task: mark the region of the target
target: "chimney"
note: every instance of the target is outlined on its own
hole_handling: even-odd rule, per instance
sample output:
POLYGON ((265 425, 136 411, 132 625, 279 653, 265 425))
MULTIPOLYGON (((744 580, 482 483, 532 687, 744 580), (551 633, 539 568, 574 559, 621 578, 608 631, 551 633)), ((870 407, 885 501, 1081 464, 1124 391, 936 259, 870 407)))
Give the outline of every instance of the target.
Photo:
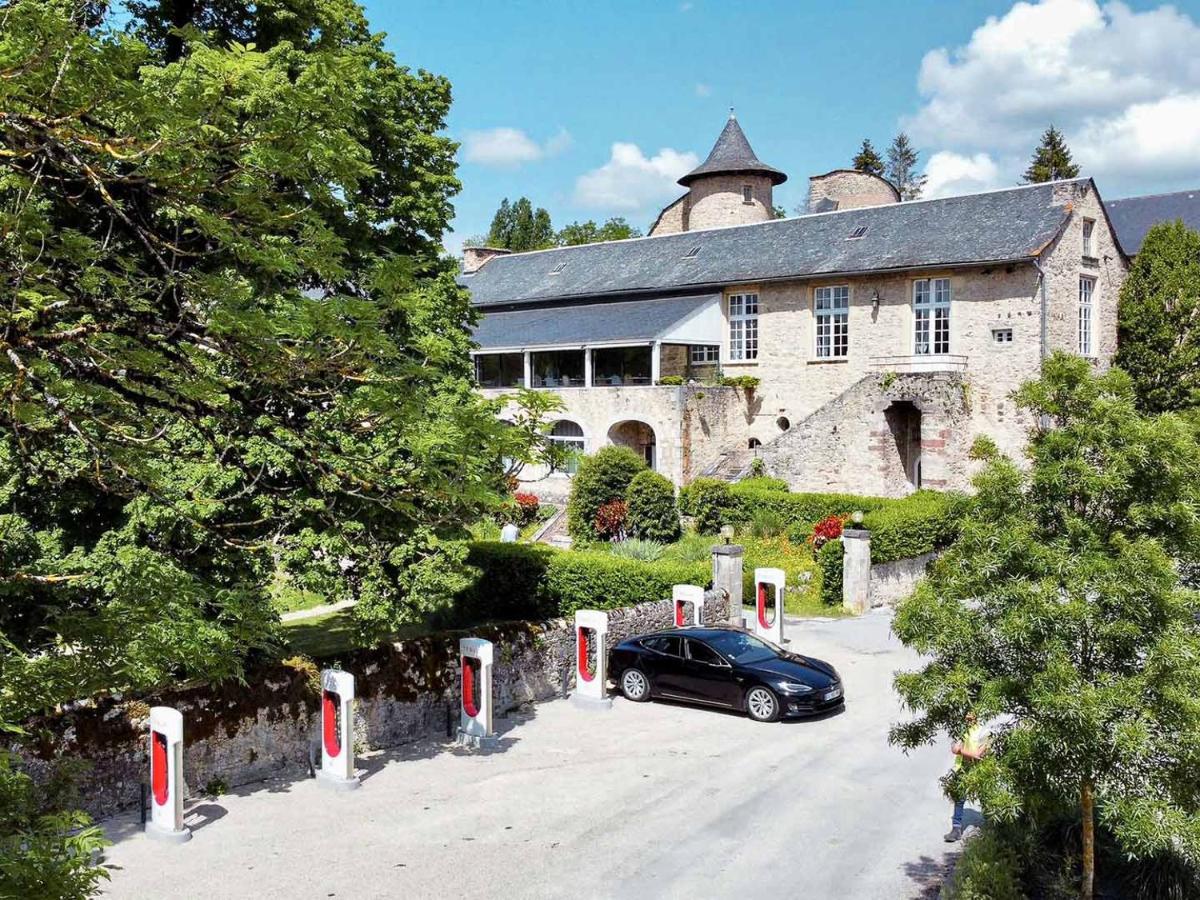
POLYGON ((464 247, 463 252, 462 271, 464 275, 473 274, 485 265, 489 261, 495 257, 509 254, 511 251, 507 249, 481 246, 464 247))

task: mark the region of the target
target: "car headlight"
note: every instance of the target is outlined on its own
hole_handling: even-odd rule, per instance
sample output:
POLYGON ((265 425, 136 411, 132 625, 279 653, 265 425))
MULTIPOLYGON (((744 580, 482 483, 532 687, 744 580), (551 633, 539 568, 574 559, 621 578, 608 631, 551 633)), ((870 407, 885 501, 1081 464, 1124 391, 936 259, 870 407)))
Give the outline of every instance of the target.
POLYGON ((782 692, 794 695, 811 693, 814 689, 809 685, 792 682, 781 682, 778 686, 782 692))

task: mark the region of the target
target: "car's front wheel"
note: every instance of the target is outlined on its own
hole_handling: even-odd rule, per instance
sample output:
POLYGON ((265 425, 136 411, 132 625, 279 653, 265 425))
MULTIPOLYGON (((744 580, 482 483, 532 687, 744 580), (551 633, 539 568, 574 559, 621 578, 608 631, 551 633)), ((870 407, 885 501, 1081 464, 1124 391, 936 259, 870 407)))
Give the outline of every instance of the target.
POLYGON ((646 675, 638 669, 630 668, 623 673, 620 680, 621 692, 626 699, 635 702, 644 702, 650 700, 650 684, 646 675))
POLYGON ((746 711, 752 719, 762 722, 774 722, 780 717, 780 705, 775 693, 768 688, 761 686, 757 686, 750 689, 746 695, 746 711))

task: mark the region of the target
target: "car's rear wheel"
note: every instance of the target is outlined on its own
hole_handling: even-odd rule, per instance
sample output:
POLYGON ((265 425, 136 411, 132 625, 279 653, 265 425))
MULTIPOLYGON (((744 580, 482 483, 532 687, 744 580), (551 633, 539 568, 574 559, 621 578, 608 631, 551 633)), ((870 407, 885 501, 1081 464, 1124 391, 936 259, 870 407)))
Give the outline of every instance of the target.
POLYGON ((622 674, 620 684, 622 693, 625 698, 634 702, 644 702, 650 700, 650 684, 646 675, 637 668, 629 668, 622 674))
POLYGON ((761 686, 757 686, 750 689, 746 695, 746 711, 752 719, 762 722, 775 722, 780 716, 780 705, 777 697, 771 689, 761 686))

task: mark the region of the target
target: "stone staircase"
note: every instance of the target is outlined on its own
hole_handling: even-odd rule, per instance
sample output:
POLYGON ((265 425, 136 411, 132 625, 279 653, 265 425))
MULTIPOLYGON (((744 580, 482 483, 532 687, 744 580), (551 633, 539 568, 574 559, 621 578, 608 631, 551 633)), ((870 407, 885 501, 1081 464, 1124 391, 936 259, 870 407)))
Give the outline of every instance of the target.
POLYGON ((718 459, 701 472, 700 477, 714 478, 729 482, 737 482, 748 476, 749 469, 757 455, 755 450, 740 447, 723 452, 718 459))
POLYGON ((555 514, 535 536, 533 541, 544 543, 563 549, 569 548, 572 542, 567 529, 566 503, 563 503, 555 514))

